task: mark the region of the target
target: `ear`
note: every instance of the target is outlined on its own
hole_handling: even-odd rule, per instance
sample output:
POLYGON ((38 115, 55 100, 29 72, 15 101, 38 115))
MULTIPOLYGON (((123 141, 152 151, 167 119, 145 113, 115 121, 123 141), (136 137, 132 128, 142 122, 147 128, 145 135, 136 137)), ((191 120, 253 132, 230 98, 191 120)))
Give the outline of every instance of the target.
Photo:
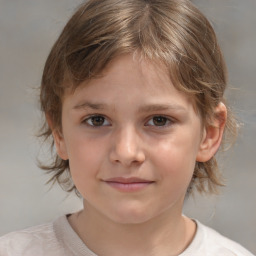
POLYGON ((211 159, 216 153, 221 143, 224 131, 227 118, 227 110, 225 105, 222 102, 218 104, 218 105, 215 109, 215 116, 212 124, 204 128, 203 133, 202 139, 200 145, 196 160, 198 161, 196 162, 205 162, 211 159))
POLYGON ((58 156, 64 160, 68 160, 68 156, 66 148, 66 146, 64 138, 62 134, 59 130, 54 127, 52 120, 49 115, 46 115, 46 119, 49 126, 51 128, 54 141, 55 146, 58 156))

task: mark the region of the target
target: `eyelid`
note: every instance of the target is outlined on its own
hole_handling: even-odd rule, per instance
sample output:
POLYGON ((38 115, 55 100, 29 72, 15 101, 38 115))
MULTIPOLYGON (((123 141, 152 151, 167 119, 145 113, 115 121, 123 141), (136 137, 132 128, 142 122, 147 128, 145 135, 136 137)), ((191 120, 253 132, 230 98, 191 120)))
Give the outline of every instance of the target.
MULTIPOLYGON (((163 128, 173 125, 176 121, 173 117, 171 117, 164 115, 159 114, 155 114, 148 118, 145 124, 145 126, 150 126, 155 127, 160 129, 163 128), (166 119, 166 124, 162 125, 149 124, 149 122, 153 120, 154 117, 162 117, 166 119)), ((100 127, 111 126, 111 122, 110 122, 109 118, 108 118, 104 115, 103 114, 99 114, 95 113, 96 114, 91 114, 87 116, 82 119, 82 124, 84 124, 88 126, 89 127, 98 128, 100 127), (107 124, 99 125, 99 126, 87 123, 89 122, 87 121, 94 117, 100 117, 104 118, 104 123, 107 122, 107 124)))
POLYGON ((150 117, 147 121, 145 126, 152 126, 160 129, 166 127, 167 127, 175 123, 175 119, 164 115, 160 115, 160 114, 158 115, 154 115, 150 117), (161 126, 162 125, 158 126, 153 124, 149 125, 147 124, 152 120, 153 120, 154 117, 162 117, 167 119, 167 123, 161 126))
POLYGON ((101 114, 93 114, 89 115, 84 118, 83 117, 82 123, 90 127, 94 127, 97 128, 106 126, 110 126, 110 120, 109 122, 108 118, 101 114), (89 120, 94 117, 100 117, 104 118, 104 122, 107 121, 108 123, 109 124, 98 125, 100 126, 93 125, 88 123, 88 119, 89 120))

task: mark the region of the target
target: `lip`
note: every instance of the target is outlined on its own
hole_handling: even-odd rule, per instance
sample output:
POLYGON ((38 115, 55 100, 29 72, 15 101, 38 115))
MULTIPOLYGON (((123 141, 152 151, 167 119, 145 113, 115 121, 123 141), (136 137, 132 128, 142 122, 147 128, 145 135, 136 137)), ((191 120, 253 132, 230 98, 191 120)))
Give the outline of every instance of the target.
POLYGON ((104 180, 103 180, 106 184, 115 189, 122 192, 134 192, 142 190, 154 183, 154 181, 140 178, 136 177, 131 177, 127 178, 123 177, 116 177, 104 180))

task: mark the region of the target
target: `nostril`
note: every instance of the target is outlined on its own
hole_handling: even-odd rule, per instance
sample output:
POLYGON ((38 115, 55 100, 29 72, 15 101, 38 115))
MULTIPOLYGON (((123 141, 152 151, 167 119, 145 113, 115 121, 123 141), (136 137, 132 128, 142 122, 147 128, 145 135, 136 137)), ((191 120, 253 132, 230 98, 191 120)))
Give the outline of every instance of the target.
POLYGON ((110 151, 110 160, 115 163, 119 163, 125 165, 125 166, 129 166, 132 164, 141 164, 145 159, 145 155, 144 151, 142 147, 143 144, 139 135, 134 126, 131 126, 127 125, 127 126, 121 129, 114 134, 112 140, 112 147, 110 151))
POLYGON ((117 148, 112 149, 110 153, 110 158, 111 162, 123 164, 123 165, 128 166, 136 164, 138 165, 145 161, 145 154, 142 149, 138 148, 132 150, 128 148, 122 149, 115 147, 117 148))

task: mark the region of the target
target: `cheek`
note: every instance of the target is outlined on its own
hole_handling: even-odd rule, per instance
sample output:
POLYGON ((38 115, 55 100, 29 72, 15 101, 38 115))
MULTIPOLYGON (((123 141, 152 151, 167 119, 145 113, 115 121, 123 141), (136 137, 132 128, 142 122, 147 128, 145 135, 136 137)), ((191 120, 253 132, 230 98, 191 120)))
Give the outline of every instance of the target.
POLYGON ((171 182, 176 184, 189 183, 194 171, 195 164, 197 152, 197 145, 191 136, 176 136, 174 139, 166 140, 159 143, 154 147, 154 151, 152 154, 154 156, 153 160, 156 164, 162 179, 167 179, 171 182))
POLYGON ((102 144, 97 143, 97 140, 88 140, 88 138, 72 137, 72 142, 68 144, 68 150, 70 170, 73 181, 80 193, 83 194, 83 191, 79 191, 90 187, 92 178, 97 178, 98 173, 104 161, 104 157, 103 154, 104 150, 102 144))

